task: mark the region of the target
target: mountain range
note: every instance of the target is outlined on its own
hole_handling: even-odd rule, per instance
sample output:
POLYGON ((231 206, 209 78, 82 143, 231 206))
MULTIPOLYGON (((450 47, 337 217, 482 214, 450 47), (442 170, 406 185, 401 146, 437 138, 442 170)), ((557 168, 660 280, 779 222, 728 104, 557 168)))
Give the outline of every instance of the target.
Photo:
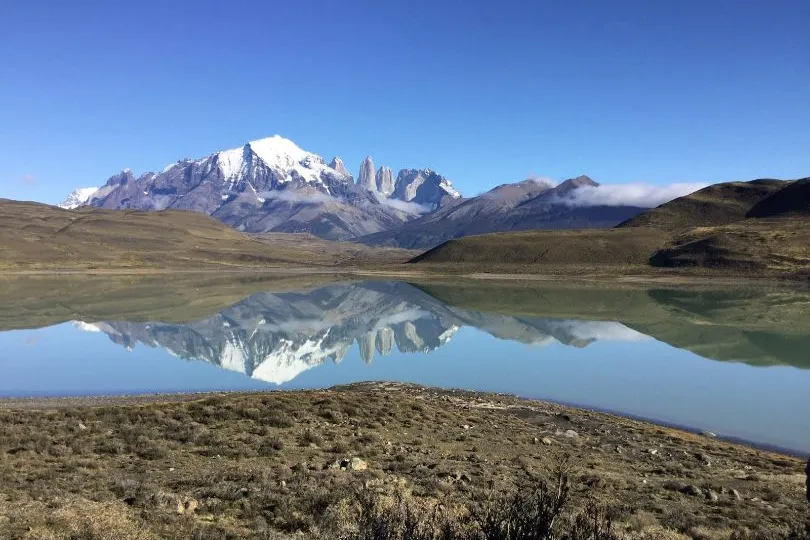
POLYGON ((251 233, 277 232, 309 233, 327 240, 351 240, 366 244, 413 248, 429 248, 451 238, 481 233, 539 228, 588 228, 613 226, 641 212, 645 208, 638 206, 574 203, 576 192, 596 189, 598 184, 586 176, 567 180, 556 186, 547 181, 528 180, 499 186, 481 195, 465 199, 447 178, 428 168, 404 168, 395 175, 390 167, 376 167, 371 157, 362 160, 356 180, 338 156, 327 162, 321 157, 302 149, 289 140, 277 135, 246 143, 244 147, 221 151, 196 160, 185 159, 169 165, 159 172, 149 172, 136 177, 129 168, 113 176, 100 188, 82 188, 73 192, 60 206, 69 209, 88 206, 117 210, 130 209, 152 211, 175 209, 203 212, 240 231, 251 233))

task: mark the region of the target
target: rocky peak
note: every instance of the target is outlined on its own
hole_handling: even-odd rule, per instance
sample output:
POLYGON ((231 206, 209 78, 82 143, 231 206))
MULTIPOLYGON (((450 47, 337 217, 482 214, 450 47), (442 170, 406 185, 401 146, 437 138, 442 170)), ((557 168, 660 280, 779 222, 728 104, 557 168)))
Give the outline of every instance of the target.
POLYGON ((351 176, 344 164, 341 158, 336 156, 331 161, 329 164, 329 167, 346 176, 351 176))
POLYGON ((461 198, 460 194, 448 179, 429 169, 404 169, 399 171, 392 197, 405 201, 428 205, 439 206, 446 197, 453 199, 461 198))
POLYGON ((587 176, 583 175, 575 178, 566 180, 557 186, 554 190, 556 195, 560 196, 565 195, 574 190, 585 187, 598 187, 599 184, 587 176))
POLYGON ((389 167, 381 166, 376 173, 376 185, 377 191, 386 196, 390 196, 394 191, 394 183, 391 169, 389 167))
POLYGON ((124 185, 135 179, 131 169, 127 168, 117 174, 110 177, 105 185, 108 186, 115 186, 124 185))
POLYGON ((376 190, 375 173, 373 159, 368 155, 361 163, 358 176, 357 185, 372 191, 376 190))

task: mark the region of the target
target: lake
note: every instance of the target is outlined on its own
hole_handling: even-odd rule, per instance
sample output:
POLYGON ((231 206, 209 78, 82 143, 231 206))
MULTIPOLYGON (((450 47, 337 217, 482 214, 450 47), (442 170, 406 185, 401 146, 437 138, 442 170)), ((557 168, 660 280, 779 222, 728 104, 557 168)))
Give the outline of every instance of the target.
POLYGON ((316 388, 376 379, 506 393, 615 412, 795 452, 810 453, 810 292, 792 289, 681 289, 670 287, 611 286, 451 281, 440 283, 343 280, 326 284, 322 278, 256 279, 178 278, 32 278, 0 281, 0 396, 78 396, 166 392, 316 388))

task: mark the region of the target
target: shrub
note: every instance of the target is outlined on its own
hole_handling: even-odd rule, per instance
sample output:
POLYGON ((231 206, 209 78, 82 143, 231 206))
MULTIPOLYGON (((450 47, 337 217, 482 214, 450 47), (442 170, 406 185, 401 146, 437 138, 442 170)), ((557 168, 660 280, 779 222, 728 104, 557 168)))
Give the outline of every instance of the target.
POLYGON ((268 456, 273 454, 279 451, 283 450, 284 446, 283 440, 276 436, 272 436, 264 439, 259 447, 259 455, 268 456))
POLYGON ((294 422, 284 411, 280 410, 274 410, 269 413, 265 419, 265 423, 269 426, 277 428, 289 428, 294 426, 294 422))

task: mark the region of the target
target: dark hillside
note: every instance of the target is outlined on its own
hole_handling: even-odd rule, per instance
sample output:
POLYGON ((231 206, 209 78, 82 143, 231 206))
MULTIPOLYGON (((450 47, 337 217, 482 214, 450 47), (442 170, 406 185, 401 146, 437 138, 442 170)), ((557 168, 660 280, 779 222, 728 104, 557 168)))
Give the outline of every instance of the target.
POLYGON ((789 181, 764 179, 747 182, 733 182, 712 185, 686 196, 675 199, 656 208, 642 213, 619 224, 617 228, 652 227, 664 230, 675 231, 698 227, 723 225, 744 219, 749 211, 758 203, 788 185, 789 181))

